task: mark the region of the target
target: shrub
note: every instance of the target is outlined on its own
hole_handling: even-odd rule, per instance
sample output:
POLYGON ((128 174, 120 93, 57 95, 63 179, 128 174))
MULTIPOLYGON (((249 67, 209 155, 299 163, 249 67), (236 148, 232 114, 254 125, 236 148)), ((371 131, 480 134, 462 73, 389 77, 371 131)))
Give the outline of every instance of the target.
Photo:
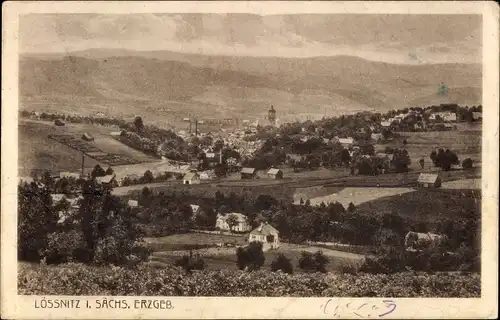
POLYGON ((239 247, 236 252, 237 258, 237 265, 240 270, 254 271, 259 269, 263 266, 265 261, 265 257, 262 248, 262 243, 258 242, 252 242, 246 247, 239 247))
POLYGON ((320 251, 318 251, 313 254, 309 252, 303 251, 300 258, 299 257, 298 267, 303 270, 309 272, 319 272, 326 273, 326 266, 329 262, 327 257, 320 251))
POLYGON ((84 255, 86 247, 82 234, 76 230, 72 230, 67 232, 55 232, 48 234, 48 240, 47 247, 40 250, 40 256, 45 259, 48 264, 55 263, 70 262, 74 261, 83 262, 88 262, 88 255, 84 255))
POLYGON ((471 169, 473 166, 473 160, 470 158, 466 158, 462 163, 462 167, 465 169, 471 169))
POLYGON ((191 273, 193 269, 194 270, 203 270, 204 268, 204 260, 198 256, 194 257, 193 256, 191 251, 189 255, 185 255, 175 261, 174 265, 178 267, 182 267, 187 273, 191 273))
POLYGON ((271 264, 271 270, 274 272, 280 270, 285 273, 289 274, 293 273, 293 267, 290 261, 285 255, 281 254, 279 254, 271 264))

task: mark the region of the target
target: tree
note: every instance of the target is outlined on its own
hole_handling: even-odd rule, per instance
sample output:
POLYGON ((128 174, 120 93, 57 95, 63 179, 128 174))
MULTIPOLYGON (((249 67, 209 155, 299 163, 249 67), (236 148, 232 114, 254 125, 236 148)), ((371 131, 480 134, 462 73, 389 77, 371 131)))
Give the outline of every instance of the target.
POLYGON ((223 163, 218 163, 214 168, 214 174, 218 177, 224 177, 227 173, 227 165, 223 163))
POLYGON ((148 170, 144 172, 143 178, 145 183, 150 183, 154 181, 154 178, 153 173, 149 170, 148 170))
POLYGON ((465 169, 471 169, 473 166, 473 160, 470 158, 466 158, 462 163, 462 167, 465 169))
POLYGON ((326 266, 329 262, 327 257, 320 251, 318 251, 313 254, 309 252, 303 251, 299 259, 298 263, 298 267, 303 270, 309 272, 319 272, 326 273, 326 266))
POLYGON ((91 173, 91 177, 94 178, 98 177, 102 177, 106 175, 106 171, 98 164, 96 165, 95 165, 91 173))
POLYGON ((293 273, 293 267, 290 261, 284 254, 280 253, 271 264, 271 270, 274 272, 281 270, 282 272, 290 274, 293 273))
POLYGON ((18 254, 21 260, 39 261, 42 251, 46 249, 48 245, 48 235, 57 230, 58 213, 54 210, 49 188, 45 187, 40 187, 35 183, 22 185, 18 187, 18 254))
POLYGON ((230 231, 233 231, 233 227, 237 225, 238 225, 238 218, 233 214, 229 214, 227 218, 226 219, 226 223, 229 225, 230 231))
POLYGON ((351 201, 348 206, 348 212, 354 212, 355 210, 355 206, 351 201))
POLYGON ((422 169, 424 169, 425 162, 424 158, 421 158, 419 161, 421 168, 422 169))
POLYGON ((185 255, 175 261, 174 265, 178 267, 182 267, 186 273, 190 273, 194 270, 203 270, 204 268, 204 260, 199 256, 193 256, 193 254, 191 250, 189 255, 185 255))
POLYGON ((396 172, 404 172, 408 171, 408 168, 411 163, 411 160, 408 153, 406 149, 395 149, 393 155, 392 164, 394 167, 396 172))
POLYGON ((114 170, 110 167, 109 166, 105 173, 105 175, 110 175, 114 174, 114 170))
POLYGON ((136 130, 139 134, 143 132, 144 126, 143 122, 142 117, 138 116, 136 116, 134 120, 134 125, 136 130))
POLYGON ((343 149, 341 152, 341 162, 346 165, 350 163, 351 159, 351 157, 348 150, 347 149, 343 149))
POLYGON ((263 247, 262 243, 258 242, 252 242, 246 247, 239 247, 236 252, 237 258, 237 265, 240 270, 254 271, 259 269, 263 266, 265 261, 265 257, 262 249, 263 247))

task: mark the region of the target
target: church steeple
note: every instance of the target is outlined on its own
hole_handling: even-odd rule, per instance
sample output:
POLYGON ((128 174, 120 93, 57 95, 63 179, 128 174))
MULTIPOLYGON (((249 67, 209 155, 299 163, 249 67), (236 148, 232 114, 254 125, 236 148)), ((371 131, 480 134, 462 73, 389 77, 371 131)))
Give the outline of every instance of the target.
POLYGON ((268 120, 272 123, 274 124, 276 120, 276 112, 273 105, 271 105, 271 107, 268 112, 268 120))

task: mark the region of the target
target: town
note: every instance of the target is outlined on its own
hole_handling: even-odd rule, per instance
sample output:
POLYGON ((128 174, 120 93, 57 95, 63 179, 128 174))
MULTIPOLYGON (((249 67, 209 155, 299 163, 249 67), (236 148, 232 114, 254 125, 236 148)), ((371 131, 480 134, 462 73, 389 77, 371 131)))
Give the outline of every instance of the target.
POLYGON ((36 238, 21 231, 20 240, 28 246, 19 253, 27 260, 42 257, 48 264, 75 261, 136 265, 144 262, 159 269, 178 266, 190 273, 198 269, 269 270, 287 272, 328 272, 336 270, 349 273, 400 272, 406 268, 425 271, 478 270, 479 245, 477 241, 480 165, 480 132, 475 129, 481 122, 481 106, 464 107, 453 104, 391 111, 385 114, 365 112, 333 118, 277 125, 277 108, 271 106, 263 124, 241 121, 242 126, 206 129, 199 120, 183 119, 188 128, 175 131, 150 126, 139 115, 128 123, 121 119, 108 118, 103 114, 82 117, 78 116, 21 111, 21 126, 45 128, 47 135, 43 139, 79 155, 63 171, 38 169, 19 179, 21 211, 25 210, 21 225, 37 218, 40 204, 51 203, 46 217, 54 216, 55 221, 37 221, 49 235, 44 248, 37 248, 36 238), (90 239, 92 234, 125 227, 135 231, 129 240, 121 239, 118 247, 109 243, 110 235, 90 239), (473 135, 477 132, 476 139, 459 147, 455 141, 456 134, 473 135), (112 222, 117 213, 126 214, 128 221, 112 222), (394 255, 403 256, 399 264, 389 264, 394 255), (91 228, 92 223, 105 223, 104 230, 91 228), (436 218, 428 208, 435 208, 444 212, 436 218), (90 214, 100 204, 99 215, 90 214), (92 252, 84 247, 90 247, 102 248, 92 252), (408 212, 412 203, 419 204, 408 212))

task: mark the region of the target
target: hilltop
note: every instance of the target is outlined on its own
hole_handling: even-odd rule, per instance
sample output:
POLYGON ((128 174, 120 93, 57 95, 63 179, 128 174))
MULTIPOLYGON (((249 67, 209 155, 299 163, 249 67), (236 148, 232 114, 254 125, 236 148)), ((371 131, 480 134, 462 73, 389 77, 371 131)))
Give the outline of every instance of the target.
POLYGON ((450 102, 464 105, 481 104, 481 64, 469 64, 398 65, 371 61, 348 56, 301 58, 214 56, 194 54, 183 54, 167 51, 143 52, 98 49, 71 53, 71 56, 59 55, 23 55, 20 60, 20 92, 23 106, 53 110, 60 109, 70 112, 87 113, 104 111, 113 116, 129 117, 140 114, 147 118, 173 122, 187 116, 195 114, 209 118, 245 117, 250 119, 263 118, 270 104, 278 106, 278 117, 283 121, 330 116, 367 110, 385 111, 419 104, 426 105, 450 102), (450 89, 447 97, 438 96, 437 89, 442 81, 450 89))

